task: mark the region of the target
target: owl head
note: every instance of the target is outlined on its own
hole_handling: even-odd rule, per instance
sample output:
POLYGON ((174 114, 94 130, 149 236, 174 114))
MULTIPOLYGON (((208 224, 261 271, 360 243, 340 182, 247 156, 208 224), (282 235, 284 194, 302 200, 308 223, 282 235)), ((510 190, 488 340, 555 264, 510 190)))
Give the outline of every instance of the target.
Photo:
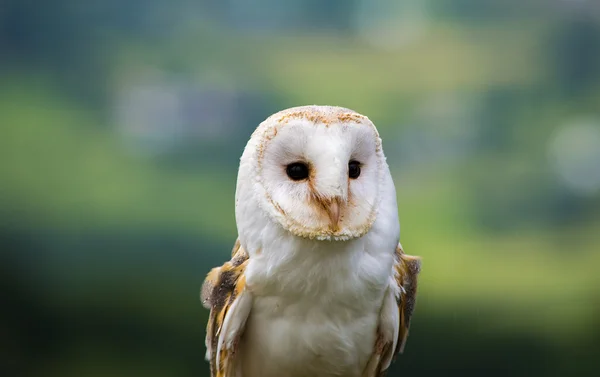
MULTIPOLYGON (((252 135, 242 155, 238 176, 236 196, 236 218, 240 235, 262 218, 267 218, 295 236, 317 240, 344 241, 360 237, 369 232, 379 213, 382 187, 393 183, 384 156, 379 135, 374 125, 367 117, 346 108, 327 106, 302 106, 284 110, 274 114, 261 123, 252 135)), ((395 211, 395 190, 392 204, 395 211)))

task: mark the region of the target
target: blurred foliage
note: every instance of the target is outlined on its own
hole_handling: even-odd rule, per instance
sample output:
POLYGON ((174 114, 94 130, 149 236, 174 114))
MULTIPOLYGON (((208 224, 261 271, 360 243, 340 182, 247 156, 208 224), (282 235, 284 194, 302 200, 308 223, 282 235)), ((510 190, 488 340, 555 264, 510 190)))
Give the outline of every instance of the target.
POLYGON ((248 138, 260 121, 281 108, 311 103, 347 106, 368 115, 379 128, 397 188, 403 243, 408 253, 424 257, 417 310, 406 351, 390 374, 522 376, 593 375, 600 352, 600 157, 600 8, 592 1, 357 0, 227 1, 52 1, 5 0, 0 7, 0 280, 6 309, 0 312, 0 343, 6 375, 83 376, 208 376, 203 337, 207 314, 197 298, 206 271, 226 260, 236 235, 233 201, 238 159, 248 138))

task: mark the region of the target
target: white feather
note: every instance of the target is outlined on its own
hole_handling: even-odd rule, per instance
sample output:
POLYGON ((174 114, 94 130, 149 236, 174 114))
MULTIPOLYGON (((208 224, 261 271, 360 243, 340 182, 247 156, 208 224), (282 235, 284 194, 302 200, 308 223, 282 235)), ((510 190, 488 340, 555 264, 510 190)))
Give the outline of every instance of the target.
POLYGON ((219 333, 216 354, 216 362, 218 366, 220 362, 220 355, 223 348, 231 349, 233 343, 240 334, 245 324, 252 307, 252 295, 244 289, 231 305, 226 315, 219 333))
POLYGON ((390 365, 394 355, 394 351, 397 345, 399 332, 400 317, 399 308, 397 301, 396 290, 397 284, 395 279, 391 279, 390 283, 390 287, 386 293, 386 294, 381 312, 380 327, 385 342, 392 342, 392 346, 384 356, 383 354, 382 369, 386 370, 390 365))

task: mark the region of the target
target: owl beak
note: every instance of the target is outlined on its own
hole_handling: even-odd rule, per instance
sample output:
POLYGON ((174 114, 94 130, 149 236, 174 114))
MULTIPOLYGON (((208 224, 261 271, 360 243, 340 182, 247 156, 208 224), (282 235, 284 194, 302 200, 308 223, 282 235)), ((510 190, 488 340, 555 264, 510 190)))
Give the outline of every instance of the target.
POLYGON ((330 219, 331 225, 333 228, 337 228, 338 226, 339 221, 340 217, 340 212, 339 201, 335 199, 328 205, 327 210, 330 219))

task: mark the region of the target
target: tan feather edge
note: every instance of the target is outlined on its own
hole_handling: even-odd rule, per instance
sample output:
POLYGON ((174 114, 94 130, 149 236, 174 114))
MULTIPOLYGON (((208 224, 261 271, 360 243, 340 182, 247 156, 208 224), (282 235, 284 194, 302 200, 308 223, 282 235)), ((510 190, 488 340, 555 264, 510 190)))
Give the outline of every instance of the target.
MULTIPOLYGON (((415 307, 417 291, 417 279, 421 269, 421 261, 420 257, 405 254, 399 243, 395 254, 396 258, 394 269, 395 269, 395 278, 400 289, 397 300, 399 311, 399 328, 397 344, 393 354, 393 361, 397 358, 398 354, 403 353, 408 336, 411 318, 415 307)), ((381 362, 385 354, 392 346, 391 342, 384 343, 382 333, 378 327, 377 334, 377 338, 374 349, 374 357, 372 360, 377 364, 371 364, 365 377, 384 377, 387 373, 387 369, 384 370, 381 362)))
POLYGON ((402 288, 398 300, 398 304, 400 311, 400 329, 398 342, 394 354, 403 353, 409 333, 410 323, 416 302, 418 275, 421 270, 421 258, 405 254, 400 244, 396 250, 396 254, 399 262, 396 265, 398 285, 402 288))
POLYGON ((219 363, 217 363, 217 357, 216 353, 219 335, 226 315, 233 302, 242 292, 245 288, 245 278, 244 273, 249 257, 247 253, 241 246, 239 240, 237 240, 232 251, 232 259, 224 264, 220 267, 213 268, 208 274, 202 286, 200 297, 203 307, 210 309, 210 314, 206 330, 207 334, 206 337, 207 357, 210 363, 211 377, 220 377, 231 376, 233 365, 232 360, 236 350, 236 344, 230 348, 222 347, 219 357, 219 363))

